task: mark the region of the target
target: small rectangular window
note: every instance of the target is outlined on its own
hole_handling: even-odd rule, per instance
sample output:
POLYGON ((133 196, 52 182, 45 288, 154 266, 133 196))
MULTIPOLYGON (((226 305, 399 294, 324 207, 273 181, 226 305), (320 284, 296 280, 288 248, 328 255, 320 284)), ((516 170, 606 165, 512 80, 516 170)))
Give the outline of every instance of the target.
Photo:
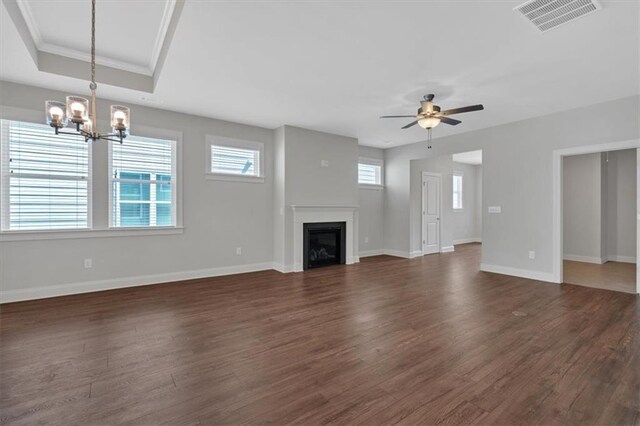
POLYGON ((91 146, 81 136, 71 135, 55 135, 52 128, 46 125, 15 121, 1 120, 1 130, 0 150, 2 161, 2 189, 2 230, 49 230, 90 228, 90 172, 91 146))
POLYGON ((383 176, 382 161, 373 159, 360 159, 358 165, 358 184, 368 186, 366 185, 381 186, 383 183, 383 176))
POLYGON ((264 143, 255 141, 241 140, 219 136, 207 135, 207 164, 206 177, 209 179, 260 183, 264 183, 264 143))
POLYGON ((463 209, 463 177, 461 173, 454 173, 453 178, 453 210, 459 210, 463 209))
POLYGON ((175 198, 176 182, 175 157, 176 141, 132 136, 128 136, 123 144, 112 143, 110 158, 111 216, 111 227, 144 227, 175 226, 176 208, 175 198))
POLYGON ((260 177, 260 169, 259 164, 260 158, 260 154, 259 150, 239 148, 226 146, 211 145, 211 172, 214 173, 260 177))

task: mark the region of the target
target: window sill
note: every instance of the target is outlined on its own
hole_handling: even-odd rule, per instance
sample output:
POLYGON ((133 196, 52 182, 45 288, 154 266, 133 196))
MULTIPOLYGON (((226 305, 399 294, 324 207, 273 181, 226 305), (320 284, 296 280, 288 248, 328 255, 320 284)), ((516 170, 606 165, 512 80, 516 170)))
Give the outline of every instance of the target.
POLYGON ((379 190, 383 190, 384 188, 384 186, 379 184, 358 184, 359 189, 379 190))
POLYGON ((206 173, 206 179, 211 180, 230 181, 235 182, 258 183, 264 183, 265 181, 264 176, 248 176, 228 174, 214 173, 206 173))
POLYGON ((139 228, 119 228, 97 229, 52 230, 48 231, 5 231, 0 233, 0 242, 48 240, 65 239, 100 238, 122 237, 135 236, 148 236, 182 234, 185 228, 181 227, 161 227, 139 228))

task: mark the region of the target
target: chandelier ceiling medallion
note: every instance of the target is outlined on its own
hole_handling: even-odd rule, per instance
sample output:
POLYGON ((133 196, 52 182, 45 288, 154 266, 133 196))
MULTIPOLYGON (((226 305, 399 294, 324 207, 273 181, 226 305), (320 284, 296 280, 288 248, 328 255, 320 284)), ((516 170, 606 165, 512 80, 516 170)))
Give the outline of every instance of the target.
POLYGON ((110 108, 111 126, 113 133, 105 134, 100 134, 97 130, 96 107, 96 93, 97 85, 95 79, 95 16, 96 0, 92 0, 91 45, 91 82, 89 86, 91 93, 91 106, 88 99, 76 96, 66 96, 66 103, 50 100, 45 102, 45 111, 48 124, 55 129, 55 134, 83 135, 86 141, 108 140, 122 143, 130 130, 130 108, 114 104, 110 108), (76 131, 61 131, 66 126, 76 131))

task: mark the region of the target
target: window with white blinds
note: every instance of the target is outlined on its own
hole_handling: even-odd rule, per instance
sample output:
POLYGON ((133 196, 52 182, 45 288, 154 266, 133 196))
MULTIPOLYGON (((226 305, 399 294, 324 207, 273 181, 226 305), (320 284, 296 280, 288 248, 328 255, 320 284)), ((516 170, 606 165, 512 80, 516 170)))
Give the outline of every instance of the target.
POLYGON ((2 231, 76 229, 90 227, 89 207, 90 205, 91 147, 82 137, 70 135, 55 135, 51 127, 46 125, 15 121, 1 120, 0 125, 1 138, 0 149, 2 160, 0 171, 2 175, 1 195, 2 231))
POLYGON ((260 167, 259 169, 260 154, 260 150, 217 145, 211 145, 210 159, 211 165, 211 172, 215 173, 248 176, 260 176, 260 167))
POLYGON ((110 222, 112 227, 152 227, 175 226, 176 222, 176 141, 135 136, 131 135, 125 139, 124 143, 110 142, 110 222))
POLYGON ((358 183, 361 185, 368 185, 381 186, 383 181, 382 178, 382 160, 366 159, 360 159, 358 165, 358 183))

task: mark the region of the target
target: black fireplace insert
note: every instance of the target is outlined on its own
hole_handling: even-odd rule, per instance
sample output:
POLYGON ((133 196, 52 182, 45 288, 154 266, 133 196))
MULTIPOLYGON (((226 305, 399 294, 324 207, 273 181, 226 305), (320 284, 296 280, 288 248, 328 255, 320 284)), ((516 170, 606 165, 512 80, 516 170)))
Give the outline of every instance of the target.
POLYGON ((303 224, 304 241, 303 248, 304 251, 303 268, 307 269, 346 263, 346 222, 324 222, 322 223, 307 223, 303 224))

